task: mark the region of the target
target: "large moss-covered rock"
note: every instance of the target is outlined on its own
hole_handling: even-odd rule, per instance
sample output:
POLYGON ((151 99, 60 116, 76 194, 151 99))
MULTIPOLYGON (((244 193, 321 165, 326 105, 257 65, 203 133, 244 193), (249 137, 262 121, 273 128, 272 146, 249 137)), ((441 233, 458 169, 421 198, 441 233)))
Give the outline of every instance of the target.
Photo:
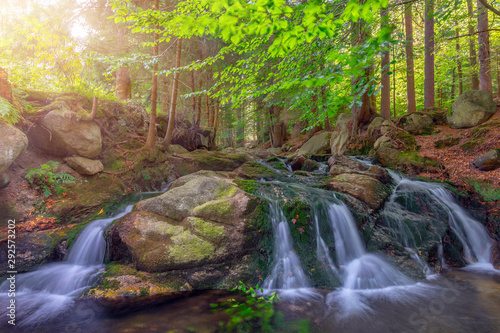
POLYGON ((448 123, 451 128, 467 128, 476 126, 488 120, 496 111, 496 105, 492 97, 488 92, 480 90, 469 90, 458 97, 452 105, 451 116, 450 114, 447 118, 448 123))
POLYGON ((24 133, 17 129, 4 123, 0 122, 0 173, 1 173, 8 169, 14 161, 22 152, 28 145, 28 139, 24 133))
POLYGON ((382 135, 381 132, 381 127, 385 119, 381 117, 376 117, 370 124, 367 129, 367 132, 368 136, 375 140, 382 135))
POLYGON ((327 181, 326 185, 329 190, 350 194, 364 202, 371 208, 375 210, 379 209, 387 198, 390 192, 388 187, 381 182, 374 178, 363 174, 349 174, 345 173, 334 177, 327 181))
POLYGON ((55 156, 66 157, 76 155, 92 159, 96 157, 101 153, 102 147, 102 141, 100 128, 94 121, 82 119, 76 114, 67 110, 54 110, 45 115, 39 123, 35 124, 28 133, 34 145, 41 150, 47 153, 55 156))
POLYGON ((432 130, 433 120, 430 116, 424 113, 416 112, 411 113, 411 114, 403 116, 400 120, 400 124, 403 128, 405 130, 411 133, 421 134, 422 133, 426 134, 430 134, 432 130))
POLYGON ((252 155, 246 152, 234 152, 234 153, 214 151, 196 150, 191 152, 176 156, 169 156, 167 160, 172 164, 174 169, 179 175, 183 176, 203 170, 220 171, 232 171, 234 170, 246 162, 252 160, 252 155))
POLYGON ((323 132, 314 136, 307 141, 302 146, 297 152, 298 154, 307 155, 319 155, 323 154, 328 153, 330 147, 329 142, 330 142, 331 132, 323 132))
POLYGON ((180 269, 204 270, 208 266, 225 263, 233 265, 234 261, 248 253, 250 248, 256 245, 255 227, 252 219, 247 220, 256 207, 256 199, 241 190, 231 183, 231 180, 213 172, 202 172, 179 178, 169 191, 162 195, 137 203, 133 212, 123 217, 113 224, 109 232, 109 236, 111 240, 110 253, 112 260, 120 260, 132 263, 137 270, 149 272, 167 272, 180 269))

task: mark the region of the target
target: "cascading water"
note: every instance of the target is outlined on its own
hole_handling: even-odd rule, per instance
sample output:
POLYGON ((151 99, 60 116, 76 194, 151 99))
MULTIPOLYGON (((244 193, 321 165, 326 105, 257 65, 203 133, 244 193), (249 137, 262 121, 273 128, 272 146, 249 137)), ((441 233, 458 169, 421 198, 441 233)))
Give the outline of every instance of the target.
POLYGON ((277 201, 271 201, 269 205, 270 209, 270 216, 273 226, 275 241, 275 257, 272 266, 271 274, 267 277, 262 287, 267 290, 287 290, 309 288, 310 284, 306 277, 298 257, 293 248, 291 233, 285 216, 277 201))
POLYGON ((469 265, 480 266, 484 268, 492 268, 491 259, 493 244, 485 227, 473 218, 458 204, 449 191, 438 184, 419 181, 411 180, 389 170, 389 173, 396 183, 393 193, 386 204, 382 213, 389 221, 395 221, 394 229, 395 235, 400 241, 414 253, 417 247, 417 243, 422 239, 422 235, 418 235, 418 230, 414 232, 409 230, 410 226, 404 222, 405 214, 411 214, 405 211, 409 204, 408 195, 418 195, 428 202, 426 206, 430 209, 437 208, 432 213, 437 215, 441 213, 446 218, 451 229, 460 241, 463 247, 464 259, 469 265))
MULTIPOLYGON (((39 325, 55 318, 71 308, 74 302, 74 298, 78 296, 87 288, 93 285, 104 267, 104 259, 106 248, 104 237, 104 230, 115 220, 132 211, 133 204, 129 204, 119 213, 108 218, 93 221, 82 231, 71 248, 66 261, 45 265, 34 271, 16 276, 16 289, 15 297, 17 313, 17 326, 24 326, 39 325)), ((0 286, 0 317, 7 318, 7 308, 10 297, 8 297, 9 281, 5 281, 0 286)), ((134 202, 141 200, 145 195, 135 195, 134 202)))

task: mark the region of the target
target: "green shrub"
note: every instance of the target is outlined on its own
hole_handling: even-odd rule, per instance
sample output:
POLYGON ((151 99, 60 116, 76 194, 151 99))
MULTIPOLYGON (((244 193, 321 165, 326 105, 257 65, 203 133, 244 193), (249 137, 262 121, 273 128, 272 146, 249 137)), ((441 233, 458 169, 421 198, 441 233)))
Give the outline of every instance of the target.
POLYGON ((4 98, 0 98, 0 121, 4 121, 8 124, 14 124, 18 122, 21 117, 21 116, 18 110, 4 98))
POLYGON ((272 330, 271 325, 275 312, 273 304, 279 300, 279 296, 274 292, 270 295, 265 297, 263 296, 257 297, 259 286, 257 285, 255 289, 251 287, 247 288, 240 280, 240 285, 230 291, 238 290, 246 294, 245 301, 239 301, 235 299, 231 299, 226 302, 219 304, 210 304, 214 311, 223 310, 230 315, 230 319, 225 325, 221 322, 221 328, 229 332, 268 332, 272 330))
POLYGON ((74 177, 68 174, 58 174, 54 172, 57 170, 58 162, 52 161, 48 161, 47 163, 40 166, 40 168, 29 168, 27 173, 25 177, 29 182, 30 184, 34 185, 36 189, 43 193, 46 198, 53 194, 53 190, 57 194, 61 194, 65 192, 65 188, 61 185, 63 184, 74 183, 74 177))

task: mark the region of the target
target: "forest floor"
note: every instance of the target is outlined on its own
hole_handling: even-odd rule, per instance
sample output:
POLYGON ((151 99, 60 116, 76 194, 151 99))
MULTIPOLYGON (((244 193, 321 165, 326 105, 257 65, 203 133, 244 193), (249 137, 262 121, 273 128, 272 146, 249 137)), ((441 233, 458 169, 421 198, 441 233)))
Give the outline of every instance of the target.
POLYGON ((490 150, 500 148, 500 112, 497 111, 495 115, 482 125, 467 129, 453 129, 446 125, 436 126, 436 134, 425 136, 415 136, 417 143, 422 146, 420 152, 421 156, 431 158, 439 161, 446 169, 448 174, 422 173, 420 175, 426 177, 435 179, 448 180, 456 184, 462 185, 466 185, 468 179, 474 179, 487 182, 496 187, 500 186, 500 169, 489 171, 480 171, 472 165, 473 161, 490 150), (435 143, 440 141, 445 143, 443 148, 437 148, 435 143))

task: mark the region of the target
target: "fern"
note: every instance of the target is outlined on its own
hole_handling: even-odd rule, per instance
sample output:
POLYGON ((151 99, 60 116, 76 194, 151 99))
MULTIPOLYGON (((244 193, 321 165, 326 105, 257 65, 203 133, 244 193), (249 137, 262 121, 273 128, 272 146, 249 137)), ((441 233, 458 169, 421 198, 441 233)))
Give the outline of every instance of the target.
POLYGON ((35 189, 39 190, 45 197, 49 197, 53 191, 57 194, 62 194, 67 190, 61 185, 74 183, 74 177, 68 174, 59 174, 54 172, 57 170, 58 162, 52 161, 48 161, 47 163, 40 166, 40 168, 30 168, 27 173, 25 177, 29 182, 30 184, 35 185, 35 189))
POLYGON ((14 124, 18 122, 21 116, 18 110, 4 98, 0 98, 0 120, 2 120, 8 124, 14 124))

